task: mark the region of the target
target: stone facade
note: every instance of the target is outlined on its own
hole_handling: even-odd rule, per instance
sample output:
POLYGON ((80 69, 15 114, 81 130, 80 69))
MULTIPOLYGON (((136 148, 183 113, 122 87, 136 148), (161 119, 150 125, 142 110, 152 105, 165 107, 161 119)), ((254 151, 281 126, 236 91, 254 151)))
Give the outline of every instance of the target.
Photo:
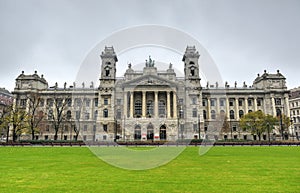
POLYGON ((99 141, 108 140, 169 140, 203 138, 245 138, 250 139, 250 133, 241 133, 238 123, 241 116, 251 111, 260 110, 275 117, 279 110, 289 115, 289 92, 286 87, 285 77, 279 72, 272 74, 265 71, 262 75, 258 75, 250 87, 245 84, 241 87, 220 83, 212 85, 201 86, 199 72, 199 59, 200 55, 194 46, 187 46, 182 59, 184 66, 184 77, 177 77, 172 65, 164 71, 157 70, 154 60, 149 57, 142 71, 135 71, 129 63, 123 78, 116 77, 116 64, 118 60, 113 47, 106 47, 100 56, 102 61, 99 87, 94 87, 93 83, 86 87, 84 83, 79 87, 74 84, 72 86, 60 88, 56 85, 49 88, 47 81, 36 73, 32 75, 21 74, 16 80, 16 86, 13 93, 15 97, 14 105, 28 110, 28 101, 31 93, 36 93, 42 100, 38 110, 48 116, 40 127, 39 139, 53 139, 53 122, 50 115, 55 116, 55 103, 61 102, 65 116, 60 127, 59 138, 67 140, 74 138, 74 128, 79 127, 82 139, 99 141), (218 118, 220 114, 224 115, 230 124, 231 134, 225 133, 220 133, 220 122, 218 118))
POLYGON ((289 99, 290 105, 290 114, 292 122, 292 126, 290 132, 295 138, 299 139, 300 129, 300 87, 293 89, 290 90, 290 101, 289 99))
MULTIPOLYGON (((0 88, 0 118, 4 117, 6 113, 8 113, 13 102, 13 96, 9 91, 4 88, 0 88)), ((7 128, 2 127, 0 121, 0 132, 1 136, 0 137, 0 141, 5 141, 7 133, 7 128)))

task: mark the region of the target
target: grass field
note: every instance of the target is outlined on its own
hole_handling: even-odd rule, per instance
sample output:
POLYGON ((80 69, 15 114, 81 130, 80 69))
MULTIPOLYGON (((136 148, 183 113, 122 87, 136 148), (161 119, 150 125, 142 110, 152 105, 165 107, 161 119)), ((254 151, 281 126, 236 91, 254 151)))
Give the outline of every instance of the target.
POLYGON ((154 169, 137 171, 120 169, 109 165, 98 158, 87 148, 83 147, 0 147, 0 192, 300 192, 300 147, 213 147, 208 153, 203 156, 198 155, 198 148, 194 147, 188 147, 182 154, 172 161, 165 165, 154 169))

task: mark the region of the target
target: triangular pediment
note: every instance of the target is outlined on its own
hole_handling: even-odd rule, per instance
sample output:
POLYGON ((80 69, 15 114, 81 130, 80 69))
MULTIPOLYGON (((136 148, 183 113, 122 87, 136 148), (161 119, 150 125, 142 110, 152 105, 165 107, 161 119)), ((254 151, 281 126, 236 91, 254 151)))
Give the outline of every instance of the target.
POLYGON ((156 75, 145 75, 134 79, 126 81, 122 84, 124 87, 137 86, 165 86, 176 87, 176 82, 160 77, 156 75))

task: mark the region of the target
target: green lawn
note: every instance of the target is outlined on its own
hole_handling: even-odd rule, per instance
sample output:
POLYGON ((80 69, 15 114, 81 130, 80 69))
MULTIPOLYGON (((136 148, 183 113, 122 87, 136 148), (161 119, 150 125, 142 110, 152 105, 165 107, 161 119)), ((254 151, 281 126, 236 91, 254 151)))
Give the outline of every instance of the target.
POLYGON ((199 148, 193 147, 188 147, 182 154, 172 161, 165 165, 154 169, 135 171, 122 169, 111 166, 107 164, 95 156, 88 148, 80 147, 0 147, 0 192, 181 192, 296 192, 300 192, 300 147, 213 147, 208 153, 203 156, 198 155, 199 148))

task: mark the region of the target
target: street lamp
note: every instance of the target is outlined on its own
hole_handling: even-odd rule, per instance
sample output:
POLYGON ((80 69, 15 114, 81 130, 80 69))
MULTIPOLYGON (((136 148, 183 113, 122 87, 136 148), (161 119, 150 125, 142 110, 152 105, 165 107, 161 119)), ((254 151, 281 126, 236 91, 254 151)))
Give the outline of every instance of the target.
POLYGON ((269 145, 270 143, 270 127, 269 129, 270 125, 268 121, 267 123, 268 135, 269 145))
POLYGON ((294 127, 292 126, 293 122, 292 118, 291 120, 290 118, 290 125, 292 130, 292 134, 293 140, 294 142, 294 127))
POLYGON ((201 130, 200 125, 201 127, 200 122, 200 113, 198 116, 198 135, 200 137, 198 137, 200 141, 201 137, 201 130))

